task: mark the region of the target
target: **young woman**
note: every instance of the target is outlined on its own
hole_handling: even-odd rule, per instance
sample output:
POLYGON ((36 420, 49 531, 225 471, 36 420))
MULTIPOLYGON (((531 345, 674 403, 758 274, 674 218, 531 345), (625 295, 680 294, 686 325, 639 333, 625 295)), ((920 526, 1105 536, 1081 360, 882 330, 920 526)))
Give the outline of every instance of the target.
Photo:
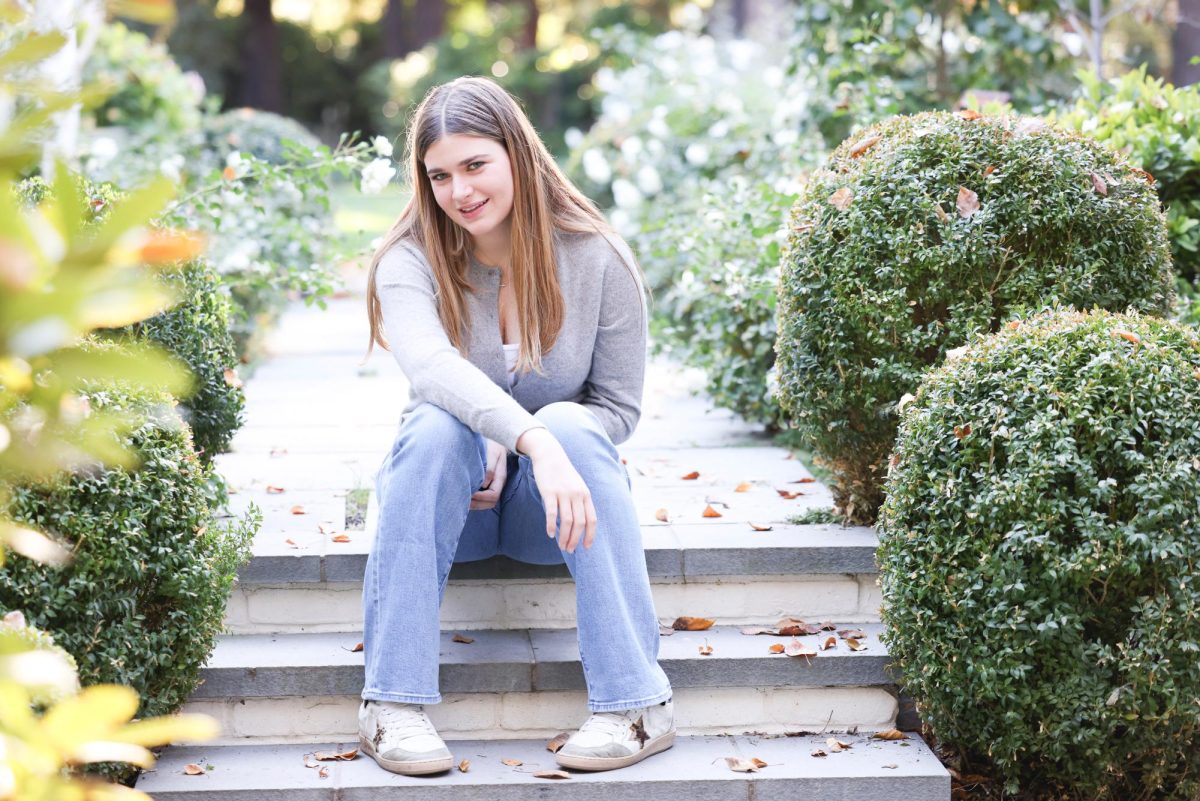
POLYGON ((364 582, 366 677, 359 717, 361 748, 387 770, 412 775, 448 770, 455 762, 421 706, 438 702, 439 607, 452 563, 501 555, 536 564, 566 563, 576 582, 579 645, 591 715, 556 756, 562 766, 601 771, 629 765, 671 746, 675 735, 670 684, 657 662, 659 634, 627 472, 614 447, 631 436, 640 415, 648 318, 640 274, 631 253, 595 208, 560 171, 515 100, 486 78, 462 78, 432 89, 416 111, 407 140, 413 198, 372 259, 367 297, 372 343, 391 350, 412 387, 395 442, 376 476, 381 515, 364 582))

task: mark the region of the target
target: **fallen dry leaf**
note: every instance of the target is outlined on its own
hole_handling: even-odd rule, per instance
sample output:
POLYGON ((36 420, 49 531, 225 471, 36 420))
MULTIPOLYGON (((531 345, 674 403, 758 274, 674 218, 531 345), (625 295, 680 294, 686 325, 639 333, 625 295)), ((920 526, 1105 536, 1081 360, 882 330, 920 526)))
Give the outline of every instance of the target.
POLYGON ((285 540, 285 543, 292 547, 296 548, 300 547, 293 539, 289 538, 285 540))
POLYGON ((770 645, 768 649, 769 653, 776 654, 783 654, 785 650, 784 645, 780 643, 775 643, 770 645))
POLYGON ((685 475, 681 476, 681 480, 694 480, 699 479, 700 473, 696 471, 693 471, 685 475))
POLYGON ((665 508, 661 508, 655 511, 655 518, 659 521, 664 523, 669 522, 668 510, 665 508))
POLYGON ((757 524, 753 522, 749 522, 749 524, 754 531, 762 532, 769 531, 773 531, 773 526, 764 524, 757 524))
POLYGON ((240 388, 243 386, 243 382, 240 378, 235 370, 231 368, 226 368, 223 375, 225 383, 232 388, 240 388))
POLYGON ((818 627, 818 631, 827 631, 831 632, 836 631, 836 625, 831 621, 826 621, 821 623, 818 627))
POLYGON ((187 775, 203 775, 205 772, 198 764, 190 763, 183 768, 183 773, 187 775))
POLYGON ((671 636, 676 632, 673 628, 666 626, 660 625, 659 630, 660 636, 671 636))
POLYGON ((768 763, 756 758, 725 757, 725 761, 730 769, 737 772, 756 772, 761 768, 766 767, 768 763))
POLYGON ((851 749, 853 744, 830 737, 826 742, 831 752, 835 753, 851 749))
POLYGON ((838 632, 838 636, 844 639, 851 638, 860 639, 865 639, 867 635, 860 629, 843 629, 838 632))
POLYGON ((945 211, 939 203, 934 206, 935 213, 941 223, 946 223, 950 221, 950 216, 945 211))
POLYGON ((811 756, 816 757, 821 757, 819 758, 827 757, 827 753, 823 750, 818 748, 819 749, 815 749, 811 752, 811 756))
POLYGON ((851 650, 856 652, 860 651, 867 650, 867 646, 862 644, 857 638, 850 637, 845 640, 847 645, 851 650))
POLYGON ((954 431, 955 437, 961 440, 966 437, 971 433, 972 429, 970 424, 966 424, 962 426, 955 426, 954 431))
POLYGON ((561 780, 562 779, 570 779, 571 775, 561 770, 556 770, 552 771, 542 771, 531 774, 536 778, 561 780))
POLYGON ((318 523, 318 529, 319 533, 326 534, 330 534, 333 530, 333 523, 330 521, 322 521, 318 523))
POLYGON ((848 187, 842 187, 835 192, 829 197, 828 202, 839 210, 844 211, 849 207, 853 200, 853 191, 848 187))
POLYGON ((765 627, 746 627, 741 629, 741 634, 751 636, 764 634, 777 635, 778 633, 777 629, 765 627))
POLYGON ((711 619, 696 617, 679 617, 673 622, 671 627, 677 631, 702 631, 707 630, 714 625, 715 620, 711 619))
POLYGON ((752 484, 748 482, 742 482, 735 487, 734 492, 741 493, 747 492, 753 488, 752 484))
POLYGON ((973 191, 966 188, 961 185, 959 191, 956 201, 956 206, 961 217, 965 219, 969 218, 980 210, 980 203, 977 194, 973 191))
POLYGON ((705 644, 699 647, 699 654, 703 656, 709 656, 713 654, 713 647, 706 642, 705 644))
POLYGON ((820 646, 820 650, 828 650, 832 648, 836 648, 837 642, 837 638, 833 636, 829 636, 822 642, 820 646))
POLYGON ((723 516, 722 514, 714 509, 711 504, 706 506, 702 514, 703 517, 708 518, 718 518, 723 516))
POLYGON ((546 749, 552 753, 556 753, 563 747, 570 737, 570 734, 564 732, 558 734, 546 744, 546 749))
POLYGON ((890 741, 902 740, 907 739, 907 735, 896 729, 891 729, 879 732, 873 735, 873 738, 881 740, 890 741))
POLYGON ((1136 175, 1139 175, 1145 178, 1149 184, 1153 185, 1156 181, 1153 175, 1144 169, 1134 167, 1129 170, 1136 175))
POLYGON ((815 483, 816 479, 812 477, 804 477, 797 480, 789 482, 790 483, 806 484, 811 483, 815 483))
POLYGON ((1093 189, 1102 196, 1106 196, 1108 193, 1108 187, 1103 177, 1095 173, 1091 173, 1090 176, 1093 189))
POLYGON ((894 763, 889 763, 881 766, 881 768, 886 769, 896 769, 897 765, 894 763))
POLYGON ((314 757, 319 761, 350 761, 356 759, 358 753, 358 749, 354 749, 342 752, 327 752, 321 751, 315 752, 314 757))
POLYGON ((319 778, 324 779, 328 778, 329 775, 328 768, 322 765, 318 771, 319 778))
POLYGON ((332 542, 337 543, 347 543, 351 542, 351 538, 345 534, 340 534, 332 537, 332 542))
POLYGON ((302 505, 295 505, 291 507, 290 512, 293 515, 303 515, 307 513, 302 505))
POLYGON ((991 175, 995 170, 995 165, 989 165, 985 168, 984 175, 987 176, 991 175))
POLYGON ((359 641, 351 650, 352 653, 362 652, 364 649, 364 643, 359 641))
POLYGON ((469 771, 470 767, 470 762, 464 758, 457 766, 460 772, 465 773, 469 771))
POLYGON ((778 489, 776 491, 782 498, 791 500, 806 494, 800 491, 793 491, 778 489))
POLYGON ((452 641, 457 643, 470 644, 474 642, 474 638, 468 637, 459 633, 455 633, 452 638, 452 641))
POLYGON ((524 764, 521 760, 513 759, 505 759, 501 760, 503 764, 512 767, 518 767, 524 764))
POLYGON ((794 639, 785 646, 785 655, 792 657, 812 657, 817 656, 817 651, 809 646, 802 643, 798 639, 794 639))
POLYGON ((1134 344, 1140 344, 1142 340, 1138 335, 1126 330, 1118 329, 1114 329, 1111 334, 1134 344))
POLYGON ((319 763, 315 760, 312 753, 305 753, 302 758, 305 767, 310 769, 319 767, 319 763))
POLYGON ((849 151, 850 158, 858 158, 881 140, 881 136, 875 135, 864 138, 852 146, 849 151))
POLYGON ((266 486, 266 492, 269 494, 281 494, 285 492, 285 489, 282 487, 271 485, 266 486))
POLYGON ((978 111, 971 109, 962 109, 955 113, 962 119, 966 121, 972 121, 980 119, 983 115, 978 111))

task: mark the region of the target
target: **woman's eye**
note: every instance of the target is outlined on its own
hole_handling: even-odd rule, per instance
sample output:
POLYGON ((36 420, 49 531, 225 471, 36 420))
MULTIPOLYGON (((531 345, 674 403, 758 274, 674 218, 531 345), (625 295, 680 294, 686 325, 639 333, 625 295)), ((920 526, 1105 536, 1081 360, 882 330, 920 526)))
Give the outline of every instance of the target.
POLYGON ((430 180, 434 182, 439 182, 445 177, 445 173, 437 173, 430 176, 430 180))
POLYGON ((482 167, 486 162, 479 161, 475 161, 468 164, 468 170, 473 170, 476 166, 482 167))

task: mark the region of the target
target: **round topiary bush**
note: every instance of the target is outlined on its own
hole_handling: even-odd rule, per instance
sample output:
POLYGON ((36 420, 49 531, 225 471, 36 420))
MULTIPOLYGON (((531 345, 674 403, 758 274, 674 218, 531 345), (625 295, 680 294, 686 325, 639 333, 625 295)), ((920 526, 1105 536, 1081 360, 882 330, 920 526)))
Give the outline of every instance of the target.
POLYGON ((1180 325, 1143 316, 1054 310, 1005 327, 929 373, 904 411, 882 514, 879 556, 889 651, 924 719, 938 738, 975 766, 990 765, 1009 788, 1055 799, 1195 799, 1200 791, 1200 548, 1200 335, 1180 325))
POLYGON ((777 350, 781 403, 817 458, 832 472, 835 502, 849 523, 871 523, 882 500, 882 485, 897 426, 895 407, 902 395, 913 390, 925 370, 977 332, 994 331, 1015 312, 1054 303, 1161 314, 1170 311, 1173 281, 1164 220, 1148 178, 1118 155, 1085 138, 1015 118, 931 113, 890 119, 835 149, 826 168, 813 176, 792 211, 792 232, 784 255, 780 285, 777 350))
MULTIPOLYGON (((117 683, 137 689, 142 701, 138 716, 166 715, 178 709, 198 684, 200 670, 222 629, 226 602, 237 568, 249 558, 249 543, 257 527, 256 511, 243 518, 217 519, 218 489, 195 451, 169 395, 140 395, 110 387, 91 390, 87 398, 92 413, 123 412, 134 421, 128 438, 141 464, 136 469, 98 467, 38 484, 12 487, 7 513, 12 519, 56 536, 73 555, 66 567, 50 567, 11 553, 0 571, 0 609, 23 611, 31 624, 46 631, 77 660, 82 684, 117 683)), ((94 349, 115 348, 111 343, 94 343, 94 349)))

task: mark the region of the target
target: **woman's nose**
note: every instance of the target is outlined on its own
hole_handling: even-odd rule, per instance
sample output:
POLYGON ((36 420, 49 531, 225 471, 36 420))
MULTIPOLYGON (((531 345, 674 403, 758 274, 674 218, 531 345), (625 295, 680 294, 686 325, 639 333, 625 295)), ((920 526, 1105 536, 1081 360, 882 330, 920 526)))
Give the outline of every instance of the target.
POLYGON ((455 176, 452 178, 453 184, 452 192, 455 199, 466 199, 470 197, 473 191, 469 181, 465 177, 455 176))

